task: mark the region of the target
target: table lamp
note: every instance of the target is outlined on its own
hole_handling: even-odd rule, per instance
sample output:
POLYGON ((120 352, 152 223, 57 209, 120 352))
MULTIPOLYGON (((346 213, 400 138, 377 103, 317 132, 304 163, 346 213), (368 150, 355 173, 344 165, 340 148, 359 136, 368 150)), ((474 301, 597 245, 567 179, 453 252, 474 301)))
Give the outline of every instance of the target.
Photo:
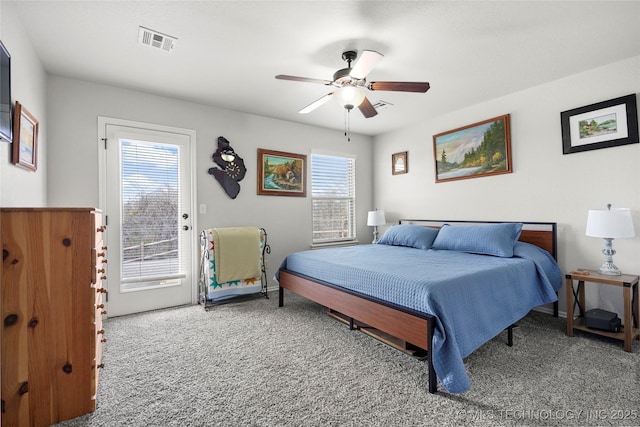
POLYGON ((367 226, 374 226, 373 235, 373 239, 372 243, 377 243, 378 239, 378 232, 377 227, 385 224, 386 223, 384 211, 375 210, 373 211, 369 211, 368 213, 367 226))
POLYGON ((588 215, 586 229, 586 236, 599 237, 605 239, 605 246, 602 252, 605 256, 605 261, 597 271, 601 274, 606 275, 621 275, 621 271, 613 264, 613 256, 616 252, 612 247, 612 241, 616 238, 629 238, 635 236, 633 223, 630 209, 624 208, 611 208, 611 204, 608 204, 606 210, 589 210, 588 215))

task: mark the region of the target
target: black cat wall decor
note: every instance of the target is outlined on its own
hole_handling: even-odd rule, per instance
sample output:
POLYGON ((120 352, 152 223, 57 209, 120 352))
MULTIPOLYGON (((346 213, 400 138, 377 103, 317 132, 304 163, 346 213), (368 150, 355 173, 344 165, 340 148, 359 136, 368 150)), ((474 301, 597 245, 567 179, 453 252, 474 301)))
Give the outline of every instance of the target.
POLYGON ((220 167, 213 167, 208 170, 208 173, 214 176, 231 199, 235 199, 240 191, 239 181, 243 179, 246 173, 246 170, 243 159, 237 155, 226 138, 220 136, 218 139, 218 148, 212 156, 213 161, 220 167))

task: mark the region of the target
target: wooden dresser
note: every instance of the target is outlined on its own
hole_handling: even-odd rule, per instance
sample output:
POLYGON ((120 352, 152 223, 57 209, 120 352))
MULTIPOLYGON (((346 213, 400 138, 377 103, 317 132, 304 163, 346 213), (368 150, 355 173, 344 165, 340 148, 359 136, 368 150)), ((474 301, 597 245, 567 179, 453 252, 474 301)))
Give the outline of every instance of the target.
POLYGON ((0 289, 2 326, 1 347, 1 370, 2 426, 46 426, 95 411, 99 368, 101 368, 101 346, 105 341, 101 318, 104 313, 102 281, 106 279, 106 248, 102 242, 103 227, 101 212, 91 208, 2 208, 0 212, 0 227, 3 255, 0 289))

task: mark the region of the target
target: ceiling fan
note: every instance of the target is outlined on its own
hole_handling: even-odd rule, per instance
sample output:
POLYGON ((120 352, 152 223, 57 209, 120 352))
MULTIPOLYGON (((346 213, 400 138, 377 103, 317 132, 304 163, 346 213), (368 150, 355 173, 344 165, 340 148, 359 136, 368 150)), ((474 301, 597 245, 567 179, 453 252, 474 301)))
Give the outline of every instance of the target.
POLYGON ((285 75, 275 75, 276 79, 315 83, 337 87, 335 91, 327 94, 300 110, 299 113, 304 114, 309 113, 327 102, 331 98, 336 99, 345 109, 350 110, 357 106, 366 119, 374 116, 378 113, 364 93, 363 88, 373 91, 426 92, 430 87, 429 82, 391 82, 387 81, 377 82, 366 82, 366 76, 384 56, 378 52, 364 49, 352 68, 351 64, 357 57, 357 51, 349 50, 342 53, 342 59, 346 61, 349 66, 335 72, 331 81, 319 79, 285 75))

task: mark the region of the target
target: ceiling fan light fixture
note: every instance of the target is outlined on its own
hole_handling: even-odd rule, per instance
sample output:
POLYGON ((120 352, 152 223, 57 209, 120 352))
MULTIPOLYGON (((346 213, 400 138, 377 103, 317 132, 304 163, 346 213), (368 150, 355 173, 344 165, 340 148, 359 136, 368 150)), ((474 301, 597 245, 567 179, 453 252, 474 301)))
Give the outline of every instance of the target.
POLYGON ((348 120, 349 114, 356 106, 364 118, 371 118, 378 114, 377 109, 381 107, 380 103, 373 105, 365 94, 364 89, 373 91, 410 92, 426 92, 430 87, 428 82, 383 81, 367 82, 367 75, 383 57, 381 53, 370 50, 363 50, 356 62, 352 65, 358 55, 357 51, 344 51, 341 58, 347 62, 347 68, 340 69, 333 74, 333 80, 328 80, 279 74, 274 77, 277 79, 320 84, 335 87, 335 91, 327 94, 300 110, 299 114, 306 114, 312 112, 333 97, 345 112, 345 125, 347 137, 349 131, 348 120))
POLYGON ((350 110, 357 107, 361 104, 365 97, 365 93, 361 88, 353 86, 343 86, 334 92, 334 98, 339 105, 345 109, 350 110))

